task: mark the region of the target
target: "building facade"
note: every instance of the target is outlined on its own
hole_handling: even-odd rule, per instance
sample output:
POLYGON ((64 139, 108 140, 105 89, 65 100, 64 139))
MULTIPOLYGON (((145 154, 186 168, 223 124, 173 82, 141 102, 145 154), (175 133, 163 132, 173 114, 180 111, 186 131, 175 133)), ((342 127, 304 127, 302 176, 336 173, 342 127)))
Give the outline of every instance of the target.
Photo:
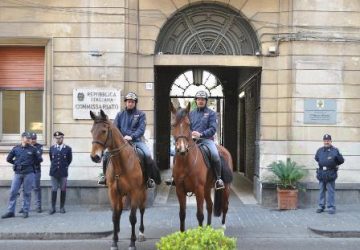
POLYGON ((360 159, 360 32, 360 4, 358 0, 331 1, 325 0, 234 0, 212 1, 174 0, 96 0, 90 1, 70 0, 56 1, 34 0, 5 0, 0 3, 0 128, 0 186, 8 189, 13 173, 6 161, 7 152, 17 143, 23 130, 36 131, 45 147, 43 170, 44 183, 48 180, 49 160, 47 152, 52 143, 52 132, 59 130, 65 134, 65 142, 73 148, 74 159, 69 172, 70 184, 97 192, 99 201, 103 191, 95 186, 101 167, 90 160, 92 120, 78 117, 74 114, 75 90, 119 90, 121 96, 132 90, 139 95, 139 106, 147 115, 146 138, 161 169, 169 168, 170 120, 168 109, 169 94, 175 80, 186 71, 202 70, 212 72, 221 82, 224 95, 224 106, 221 113, 224 124, 222 135, 224 144, 234 156, 235 170, 241 172, 253 183, 255 196, 263 204, 273 204, 275 197, 268 189, 269 172, 267 166, 273 161, 289 157, 308 168, 310 173, 305 180, 308 190, 303 199, 304 205, 313 202, 316 188, 314 152, 322 145, 322 134, 329 133, 346 160, 339 173, 338 186, 343 202, 360 202, 358 180, 360 169, 357 163, 360 159))

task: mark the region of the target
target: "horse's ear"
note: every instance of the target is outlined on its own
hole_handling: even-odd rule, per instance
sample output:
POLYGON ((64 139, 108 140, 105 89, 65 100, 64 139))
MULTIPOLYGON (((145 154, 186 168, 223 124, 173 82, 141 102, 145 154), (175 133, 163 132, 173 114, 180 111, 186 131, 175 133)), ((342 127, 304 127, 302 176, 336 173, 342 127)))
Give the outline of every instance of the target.
POLYGON ((191 107, 191 103, 189 101, 188 105, 187 103, 186 112, 189 113, 191 107))
POLYGON ((101 109, 100 112, 101 118, 104 119, 108 119, 108 118, 104 111, 101 109))
POLYGON ((95 120, 96 118, 95 114, 90 110, 90 115, 92 120, 95 120))
POLYGON ((176 114, 176 110, 172 102, 170 100, 170 109, 171 113, 175 115, 176 114))

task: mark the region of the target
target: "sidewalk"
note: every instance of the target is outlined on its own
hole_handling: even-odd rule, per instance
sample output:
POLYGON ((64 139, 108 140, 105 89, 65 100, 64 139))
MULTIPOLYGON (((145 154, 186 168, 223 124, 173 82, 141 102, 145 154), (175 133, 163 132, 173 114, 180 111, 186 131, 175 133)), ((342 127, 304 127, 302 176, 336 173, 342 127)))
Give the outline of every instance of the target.
MULTIPOLYGON (((226 226, 227 226, 226 235, 239 238, 260 236, 265 237, 316 237, 320 235, 330 237, 360 237, 360 207, 356 205, 338 206, 336 215, 331 215, 326 213, 319 214, 315 213, 315 208, 290 211, 280 211, 273 209, 267 209, 255 204, 245 205, 237 198, 236 194, 232 191, 226 226)), ((92 239, 110 236, 112 232, 111 212, 109 207, 81 206, 66 206, 67 214, 57 213, 51 216, 45 211, 39 214, 34 211, 30 211, 29 218, 23 219, 20 214, 16 214, 16 218, 0 219, 0 239, 92 239)), ((156 203, 153 207, 147 209, 145 213, 145 234, 148 239, 158 239, 163 236, 179 230, 178 207, 174 190, 172 186, 165 204, 156 203)), ((128 239, 130 236, 129 211, 124 211, 121 218, 120 239, 128 239)), ((189 202, 186 219, 186 228, 197 226, 195 203, 189 202)), ((216 228, 221 228, 220 218, 213 218, 212 225, 216 228)), ((6 208, 1 206, 1 214, 6 213, 6 208)), ((139 225, 139 213, 138 218, 137 229, 139 225)))

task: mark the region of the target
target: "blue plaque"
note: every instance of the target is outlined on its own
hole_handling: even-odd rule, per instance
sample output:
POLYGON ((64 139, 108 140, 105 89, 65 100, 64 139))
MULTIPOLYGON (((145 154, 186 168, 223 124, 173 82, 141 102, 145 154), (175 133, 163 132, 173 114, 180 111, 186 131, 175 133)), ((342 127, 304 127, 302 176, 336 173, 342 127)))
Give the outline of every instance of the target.
POLYGON ((336 100, 332 99, 305 99, 304 102, 304 123, 307 124, 336 124, 337 105, 336 100))

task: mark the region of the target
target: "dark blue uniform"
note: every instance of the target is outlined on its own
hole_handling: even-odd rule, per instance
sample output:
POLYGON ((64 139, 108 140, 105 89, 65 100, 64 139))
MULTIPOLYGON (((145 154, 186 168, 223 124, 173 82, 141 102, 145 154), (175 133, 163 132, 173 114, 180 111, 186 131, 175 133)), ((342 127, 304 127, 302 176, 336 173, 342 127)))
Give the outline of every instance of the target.
POLYGON ((144 134, 146 125, 146 118, 145 113, 135 108, 131 110, 126 110, 126 109, 123 111, 118 113, 114 121, 114 125, 119 129, 123 136, 127 135, 132 137, 133 142, 140 142, 144 134))
POLYGON ((72 161, 72 148, 64 144, 58 145, 57 144, 50 147, 50 149, 49 154, 51 163, 49 176, 57 178, 63 178, 68 176, 68 168, 70 164, 72 161))
MULTIPOLYGON (((40 210, 41 210, 41 184, 40 186, 41 178, 41 163, 39 162, 35 164, 35 170, 34 179, 33 188, 35 196, 35 204, 37 209, 40 210)), ((43 153, 43 145, 39 144, 40 143, 35 143, 33 146, 39 151, 42 156, 43 153)))
POLYGON ((35 165, 39 164, 42 160, 41 153, 34 147, 28 144, 24 146, 20 145, 16 146, 12 149, 7 157, 7 162, 13 164, 13 168, 15 173, 14 178, 12 182, 8 207, 8 212, 15 213, 16 199, 20 188, 23 183, 23 194, 24 198, 23 209, 24 213, 28 213, 30 208, 31 192, 33 184, 34 178, 35 165))
POLYGON ((214 136, 216 132, 217 128, 217 116, 215 112, 207 107, 202 108, 198 108, 190 112, 189 114, 191 126, 191 130, 201 133, 200 142, 208 147, 211 153, 211 157, 212 165, 214 169, 215 173, 217 179, 220 179, 221 173, 221 162, 218 150, 214 142, 214 136))
POLYGON ((213 140, 217 129, 217 116, 215 112, 207 107, 203 108, 198 108, 190 112, 191 129, 192 131, 196 131, 201 133, 201 137, 199 138, 209 139, 213 140))
POLYGON ((7 162, 13 164, 14 170, 16 174, 23 174, 34 173, 35 169, 35 165, 40 164, 42 161, 41 153, 34 147, 28 144, 24 146, 20 145, 16 146, 12 149, 7 157, 7 162))
POLYGON ((144 153, 145 159, 145 168, 146 170, 144 174, 145 180, 147 180, 149 176, 151 163, 152 165, 151 153, 149 149, 143 139, 146 126, 146 117, 145 113, 135 108, 131 110, 126 109, 118 113, 114 121, 114 125, 118 128, 123 136, 128 136, 132 137, 132 141, 136 146, 138 148, 144 153))
POLYGON ((338 166, 344 163, 344 158, 336 147, 331 146, 329 147, 322 147, 317 150, 315 157, 315 159, 318 163, 319 168, 317 170, 317 177, 319 181, 319 187, 320 191, 319 198, 319 208, 324 210, 326 199, 326 191, 328 192, 327 205, 329 209, 335 210, 335 182, 337 175, 338 166))

